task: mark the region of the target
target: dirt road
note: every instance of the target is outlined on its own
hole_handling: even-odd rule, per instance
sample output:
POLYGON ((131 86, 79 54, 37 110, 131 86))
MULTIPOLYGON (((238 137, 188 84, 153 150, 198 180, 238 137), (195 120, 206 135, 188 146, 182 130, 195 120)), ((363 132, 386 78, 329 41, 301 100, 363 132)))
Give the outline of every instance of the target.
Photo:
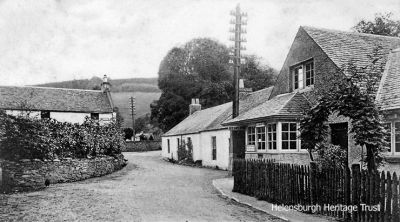
POLYGON ((125 153, 125 157, 129 160, 129 164, 122 170, 107 176, 74 183, 52 185, 44 191, 6 195, 0 195, 0 221, 281 221, 267 214, 252 209, 222 198, 212 186, 212 179, 224 177, 228 172, 224 171, 186 167, 172 164, 161 160, 160 152, 150 152, 146 153, 125 153))

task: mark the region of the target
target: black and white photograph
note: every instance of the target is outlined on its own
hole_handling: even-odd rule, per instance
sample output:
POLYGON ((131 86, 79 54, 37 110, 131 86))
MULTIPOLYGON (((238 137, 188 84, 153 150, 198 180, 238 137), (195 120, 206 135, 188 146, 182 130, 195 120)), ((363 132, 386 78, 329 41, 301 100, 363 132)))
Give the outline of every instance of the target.
POLYGON ((65 221, 209 222, 400 222, 400 0, 79 0, 0 0, 0 221, 52 222, 65 221))

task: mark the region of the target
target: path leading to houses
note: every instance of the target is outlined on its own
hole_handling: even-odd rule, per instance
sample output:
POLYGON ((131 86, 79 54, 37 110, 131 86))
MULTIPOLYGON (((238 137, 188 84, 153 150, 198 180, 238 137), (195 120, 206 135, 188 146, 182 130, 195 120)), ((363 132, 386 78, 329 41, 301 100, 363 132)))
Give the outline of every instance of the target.
POLYGON ((129 160, 129 164, 122 170, 107 176, 74 183, 53 185, 45 190, 36 192, 7 195, 0 194, 0 221, 281 221, 281 220, 264 213, 221 197, 212 184, 213 179, 225 177, 226 172, 217 170, 194 168, 176 165, 161 160, 160 151, 143 153, 125 153, 125 157, 129 160))

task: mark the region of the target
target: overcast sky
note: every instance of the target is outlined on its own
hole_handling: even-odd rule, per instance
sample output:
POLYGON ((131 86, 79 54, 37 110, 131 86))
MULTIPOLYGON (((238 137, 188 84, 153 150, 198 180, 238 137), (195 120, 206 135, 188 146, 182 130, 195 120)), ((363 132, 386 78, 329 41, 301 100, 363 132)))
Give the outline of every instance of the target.
POLYGON ((244 11, 248 13, 247 53, 257 55, 263 58, 263 62, 279 70, 280 69, 299 26, 303 25, 343 30, 349 30, 362 18, 372 19, 377 12, 393 12, 397 20, 400 15, 400 0, 364 0, 360 1, 348 0, 290 0, 253 0, 243 1, 221 0, 90 0, 32 0, 28 1, 12 0, 0 0, 0 85, 25 85, 85 78, 107 74, 112 78, 156 77, 160 61, 172 47, 181 45, 195 37, 210 37, 228 45, 230 12, 239 2, 244 11))

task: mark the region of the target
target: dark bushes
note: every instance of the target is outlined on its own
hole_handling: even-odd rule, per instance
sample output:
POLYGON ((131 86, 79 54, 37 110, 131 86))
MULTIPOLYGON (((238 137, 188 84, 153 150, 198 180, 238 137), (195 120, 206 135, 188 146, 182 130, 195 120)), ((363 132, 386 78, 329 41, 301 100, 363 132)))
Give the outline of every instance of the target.
POLYGON ((83 124, 74 124, 61 122, 51 119, 42 119, 30 118, 27 116, 13 116, 7 115, 3 112, 0 112, 0 156, 5 159, 11 160, 28 159, 40 159, 75 158, 87 158, 100 155, 106 155, 113 156, 120 153, 125 144, 122 133, 114 122, 101 125, 96 121, 87 118, 83 124))

